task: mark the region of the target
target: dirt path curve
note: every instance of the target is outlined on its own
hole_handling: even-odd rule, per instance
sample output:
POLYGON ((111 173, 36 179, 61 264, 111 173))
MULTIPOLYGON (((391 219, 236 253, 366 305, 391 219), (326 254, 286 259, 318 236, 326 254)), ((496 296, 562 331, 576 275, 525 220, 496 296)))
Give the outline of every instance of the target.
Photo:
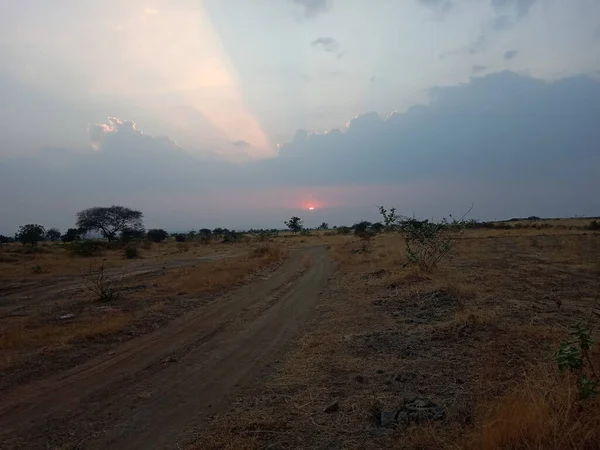
POLYGON ((285 264, 268 278, 224 296, 152 333, 129 341, 117 349, 59 375, 17 388, 0 401, 0 448, 25 448, 44 448, 137 449, 176 448, 176 442, 185 437, 185 431, 201 422, 204 416, 226 411, 229 398, 244 386, 255 383, 263 370, 280 356, 286 344, 296 335, 300 325, 313 308, 332 271, 332 266, 322 246, 294 250, 285 264), (305 269, 306 258, 310 258, 310 265, 305 269))

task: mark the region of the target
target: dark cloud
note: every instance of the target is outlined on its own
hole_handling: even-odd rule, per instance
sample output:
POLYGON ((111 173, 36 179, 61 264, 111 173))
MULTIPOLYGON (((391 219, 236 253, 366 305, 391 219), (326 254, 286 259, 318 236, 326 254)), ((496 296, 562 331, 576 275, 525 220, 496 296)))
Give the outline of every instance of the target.
POLYGON ((473 65, 472 68, 472 73, 475 74, 481 73, 487 69, 487 66, 481 65, 473 65))
POLYGON ((251 145, 247 142, 243 140, 239 140, 232 142, 232 144, 237 147, 247 147, 251 145))
POLYGON ((477 217, 489 218, 528 214, 547 215, 591 214, 598 203, 593 195, 600 190, 600 180, 597 175, 600 159, 595 148, 600 136, 596 118, 600 116, 600 81, 584 77, 573 77, 550 83, 509 72, 471 78, 470 83, 430 90, 430 104, 412 107, 405 113, 395 113, 386 118, 374 113, 359 115, 350 120, 344 129, 315 134, 302 130, 297 131, 291 140, 281 146, 277 157, 240 163, 231 163, 211 158, 192 157, 169 138, 144 134, 130 121, 113 118, 89 129, 95 151, 47 149, 29 158, 4 158, 0 160, 0 202, 4 207, 0 219, 0 233, 11 233, 21 222, 34 221, 63 227, 72 224, 73 214, 79 209, 97 204, 121 203, 142 209, 154 217, 179 223, 182 228, 193 226, 181 218, 181 211, 198 211, 199 217, 246 218, 261 200, 245 198, 250 190, 261 189, 271 194, 274 202, 292 188, 304 193, 316 190, 348 190, 344 186, 373 189, 369 202, 375 202, 379 194, 383 204, 396 203, 402 212, 428 214, 447 214, 452 201, 463 201, 457 208, 476 200, 477 217), (378 186, 386 186, 387 198, 382 192, 378 186), (177 214, 172 205, 181 204, 177 214))
POLYGON ((321 13, 326 12, 331 6, 331 0, 289 0, 293 3, 304 8, 304 13, 307 18, 311 18, 316 16, 321 13))
POLYGON ((503 58, 506 60, 510 60, 516 57, 518 53, 516 50, 509 50, 504 53, 503 58))

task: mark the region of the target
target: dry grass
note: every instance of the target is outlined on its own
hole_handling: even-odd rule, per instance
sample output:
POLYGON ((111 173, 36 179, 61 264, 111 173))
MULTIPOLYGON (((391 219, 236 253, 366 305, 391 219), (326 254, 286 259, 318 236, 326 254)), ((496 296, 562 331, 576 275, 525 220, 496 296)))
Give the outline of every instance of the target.
POLYGON ((167 287, 173 291, 191 294, 195 294, 227 288, 245 282, 255 272, 278 263, 287 257, 287 251, 277 245, 262 245, 251 250, 249 254, 234 258, 204 262, 198 262, 194 266, 175 269, 155 279, 155 284, 167 287))
POLYGON ((231 414, 215 419, 209 432, 201 433, 193 448, 231 448, 232 441, 240 448, 320 448, 485 449, 600 448, 600 412, 598 400, 581 405, 576 402, 573 381, 560 377, 552 356, 570 324, 587 318, 595 292, 600 234, 562 228, 506 230, 469 230, 460 237, 453 252, 431 275, 406 266, 403 244, 397 235, 379 235, 373 240, 370 251, 362 251, 360 242, 352 236, 326 235, 311 237, 303 245, 323 243, 340 267, 316 312, 317 320, 287 359, 281 373, 243 397, 231 414), (379 411, 397 407, 406 394, 426 399, 446 408, 446 421, 412 425, 405 429, 383 429, 378 426, 379 411), (326 406, 338 402, 339 412, 325 413, 326 406))
POLYGON ((116 332, 122 329, 131 319, 131 315, 120 313, 111 313, 82 319, 75 323, 65 323, 45 324, 35 323, 32 319, 19 320, 10 325, 0 336, 0 350, 21 350, 33 347, 51 347, 65 345, 75 340, 83 340, 116 332))
POLYGON ((464 443, 464 448, 487 450, 508 449, 597 449, 600 444, 600 399, 578 402, 574 379, 570 375, 560 376, 553 365, 542 365, 531 370, 526 379, 508 392, 484 414, 482 422, 475 430, 469 433, 464 443))

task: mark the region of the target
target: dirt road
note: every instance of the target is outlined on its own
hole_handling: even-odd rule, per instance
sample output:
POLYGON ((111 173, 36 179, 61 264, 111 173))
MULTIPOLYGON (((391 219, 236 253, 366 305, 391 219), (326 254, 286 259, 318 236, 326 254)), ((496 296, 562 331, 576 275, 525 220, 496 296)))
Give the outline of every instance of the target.
POLYGON ((229 399, 245 386, 259 382, 270 364, 279 358, 287 343, 292 342, 302 322, 311 311, 332 271, 332 266, 322 246, 294 250, 285 264, 268 278, 230 293, 150 334, 131 340, 115 350, 59 375, 17 388, 0 401, 0 448, 47 448, 132 449, 176 448, 176 443, 185 437, 186 430, 201 423, 207 416, 226 411, 229 399))

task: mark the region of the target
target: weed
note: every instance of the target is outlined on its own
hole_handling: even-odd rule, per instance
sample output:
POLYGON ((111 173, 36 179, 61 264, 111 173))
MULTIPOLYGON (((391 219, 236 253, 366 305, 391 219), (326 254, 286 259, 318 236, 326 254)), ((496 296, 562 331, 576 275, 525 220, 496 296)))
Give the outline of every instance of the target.
POLYGON ((595 344, 591 336, 593 315, 600 316, 600 311, 597 311, 598 301, 600 296, 597 293, 587 325, 584 327, 578 323, 571 328, 570 334, 572 338, 566 341, 561 342, 555 356, 558 367, 560 371, 569 370, 577 375, 577 387, 580 400, 597 397, 598 389, 598 376, 589 353, 595 344))
POLYGON ((96 295, 99 302, 110 302, 118 299, 120 296, 121 287, 117 285, 117 280, 106 275, 104 268, 104 264, 101 264, 97 271, 93 271, 91 264, 88 272, 85 276, 85 286, 88 290, 96 295))

